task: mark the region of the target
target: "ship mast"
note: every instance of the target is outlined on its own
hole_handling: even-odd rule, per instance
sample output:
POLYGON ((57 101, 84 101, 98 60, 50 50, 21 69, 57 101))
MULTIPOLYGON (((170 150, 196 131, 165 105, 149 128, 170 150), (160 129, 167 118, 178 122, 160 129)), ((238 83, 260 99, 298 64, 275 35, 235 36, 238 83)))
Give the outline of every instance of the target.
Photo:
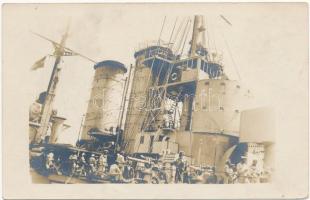
POLYGON ((197 38, 199 33, 198 30, 198 26, 199 16, 195 16, 194 20, 193 29, 192 37, 191 41, 190 52, 190 56, 194 56, 196 51, 197 45, 197 38))
MULTIPOLYGON (((204 19, 202 15, 195 15, 193 27, 192 38, 190 43, 190 47, 189 56, 192 57, 196 55, 197 53, 197 51, 201 51, 205 49, 206 42, 205 35, 205 28, 204 19)), ((203 55, 206 53, 204 52, 202 53, 204 53, 203 55)), ((200 54, 201 56, 201 53, 200 54)))
POLYGON ((62 37, 60 44, 53 43, 55 48, 55 50, 54 54, 56 57, 52 72, 46 93, 46 96, 43 105, 42 113, 41 117, 40 124, 41 125, 34 139, 35 141, 33 142, 40 142, 42 137, 46 135, 49 126, 51 115, 52 117, 53 106, 55 97, 55 93, 58 81, 59 81, 59 76, 60 68, 58 68, 58 66, 65 51, 65 43, 68 36, 68 26, 67 29, 65 33, 62 37))

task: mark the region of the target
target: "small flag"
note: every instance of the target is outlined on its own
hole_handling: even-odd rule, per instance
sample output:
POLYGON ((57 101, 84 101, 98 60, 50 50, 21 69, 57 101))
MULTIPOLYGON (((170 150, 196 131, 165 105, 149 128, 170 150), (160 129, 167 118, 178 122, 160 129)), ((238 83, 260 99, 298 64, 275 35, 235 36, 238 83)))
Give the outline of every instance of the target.
MULTIPOLYGON (((80 55, 72 51, 62 51, 64 52, 60 55, 63 56, 73 56, 80 55)), ((53 54, 53 56, 57 56, 57 52, 58 52, 56 48, 55 51, 53 54)))
POLYGON ((63 56, 74 56, 78 55, 78 54, 72 51, 64 51, 63 56))
POLYGON ((36 70, 36 69, 44 67, 44 63, 45 63, 46 56, 45 56, 33 64, 33 67, 32 65, 31 70, 36 70))

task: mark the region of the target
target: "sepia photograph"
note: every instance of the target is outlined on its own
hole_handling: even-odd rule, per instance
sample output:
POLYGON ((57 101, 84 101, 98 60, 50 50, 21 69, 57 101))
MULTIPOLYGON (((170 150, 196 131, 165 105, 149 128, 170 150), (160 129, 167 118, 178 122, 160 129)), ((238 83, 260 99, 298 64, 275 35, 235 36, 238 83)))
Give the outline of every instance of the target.
POLYGON ((6 4, 2 5, 3 133, 4 192, 6 198, 63 198, 120 199, 133 198, 158 199, 169 198, 173 199, 192 198, 200 199, 265 198, 304 198, 308 196, 308 47, 308 5, 304 3, 158 3, 34 4, 6 4), (25 186, 18 191, 12 186, 19 183, 25 186), (38 189, 33 194, 27 188, 38 189), (55 193, 44 194, 54 189, 55 193), (87 191, 94 194, 87 197, 87 191))

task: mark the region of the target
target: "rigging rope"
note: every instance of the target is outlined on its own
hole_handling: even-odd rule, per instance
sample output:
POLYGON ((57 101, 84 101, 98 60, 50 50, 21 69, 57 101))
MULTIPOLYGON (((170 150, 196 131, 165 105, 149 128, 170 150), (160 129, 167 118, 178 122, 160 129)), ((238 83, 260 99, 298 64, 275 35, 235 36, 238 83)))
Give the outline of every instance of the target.
POLYGON ((172 32, 169 39, 168 46, 166 47, 170 48, 170 44, 172 37, 174 33, 175 28, 178 20, 178 17, 177 17, 174 24, 172 31, 172 32))
POLYGON ((180 25, 179 26, 175 36, 174 37, 173 42, 172 40, 172 44, 175 44, 176 41, 183 26, 186 19, 184 17, 180 25))
POLYGON ((162 27, 160 33, 158 41, 158 46, 160 43, 162 33, 166 20, 166 16, 165 15, 162 27))
MULTIPOLYGON (((164 61, 162 59, 162 63, 160 69, 160 70, 156 78, 154 84, 155 82, 156 87, 157 86, 159 85, 159 81, 160 75, 164 65, 164 61)), ((171 34, 168 44, 168 49, 169 47, 169 45, 171 41, 172 37, 176 24, 178 18, 177 17, 171 34)), ((170 47, 172 48, 174 45, 174 44, 170 47)), ((168 55, 167 53, 167 57, 168 59, 168 55)))
POLYGON ((234 59, 231 51, 227 42, 224 37, 222 33, 221 34, 222 36, 227 49, 230 56, 231 60, 233 64, 233 66, 237 74, 240 81, 241 81, 241 77, 237 66, 234 59))
POLYGON ((188 28, 188 23, 191 21, 189 20, 191 19, 187 18, 186 24, 183 30, 183 33, 182 34, 179 42, 175 52, 176 55, 179 55, 179 51, 181 47, 183 41, 187 30, 188 28))
POLYGON ((210 43, 214 43, 213 44, 215 50, 215 53, 217 53, 217 49, 216 44, 214 37, 214 33, 213 24, 211 23, 209 23, 210 25, 209 25, 210 29, 210 34, 209 39, 210 37, 210 43), (212 24, 212 27, 211 25, 212 24))
POLYGON ((180 56, 181 55, 182 56, 183 55, 183 51, 185 46, 185 44, 187 40, 188 35, 190 31, 191 24, 191 20, 189 20, 189 25, 188 30, 186 34, 182 48, 180 56))
POLYGON ((207 39, 208 43, 207 41, 208 47, 206 47, 210 49, 211 48, 210 45, 210 35, 208 29, 209 31, 208 20, 206 17, 206 27, 207 35, 207 39))

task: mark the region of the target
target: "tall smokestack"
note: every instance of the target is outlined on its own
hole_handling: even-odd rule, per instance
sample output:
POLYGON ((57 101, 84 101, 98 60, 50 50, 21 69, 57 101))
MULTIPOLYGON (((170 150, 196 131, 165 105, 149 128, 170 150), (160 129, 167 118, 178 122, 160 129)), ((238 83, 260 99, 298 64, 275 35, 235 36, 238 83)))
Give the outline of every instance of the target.
POLYGON ((95 74, 92 86, 91 94, 83 127, 81 139, 86 140, 91 138, 88 134, 89 130, 95 128, 101 130, 108 130, 112 127, 117 127, 118 125, 119 112, 121 112, 122 95, 124 88, 125 81, 124 80, 124 73, 128 72, 123 63, 118 62, 110 60, 106 60, 98 63, 94 66, 95 74))

